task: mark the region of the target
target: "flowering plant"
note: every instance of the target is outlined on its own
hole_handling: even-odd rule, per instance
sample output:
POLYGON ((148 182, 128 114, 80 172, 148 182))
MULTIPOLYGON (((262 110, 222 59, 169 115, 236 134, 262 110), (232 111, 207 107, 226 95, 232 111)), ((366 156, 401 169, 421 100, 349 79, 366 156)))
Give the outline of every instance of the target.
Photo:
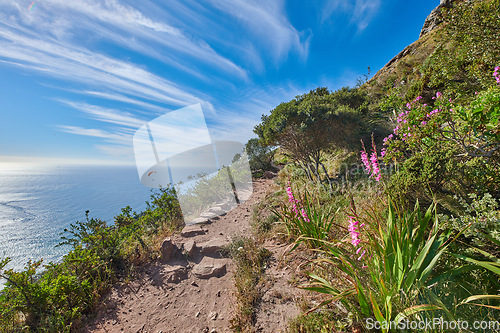
POLYGON ((406 103, 406 109, 402 110, 395 118, 396 123, 392 134, 384 139, 384 144, 387 148, 386 159, 400 161, 406 159, 412 154, 420 152, 428 152, 437 146, 448 144, 457 148, 459 157, 471 158, 478 157, 484 157, 490 159, 498 159, 496 152, 500 150, 500 66, 495 67, 494 76, 498 84, 483 92, 477 93, 471 103, 465 106, 456 104, 452 99, 447 99, 439 91, 433 98, 434 102, 433 106, 421 102, 422 97, 420 96, 410 103, 406 103))
POLYGON ((284 224, 289 235, 296 237, 295 244, 304 243, 311 248, 319 248, 323 245, 323 241, 328 241, 330 237, 329 235, 332 225, 334 225, 334 219, 337 212, 326 210, 317 203, 310 200, 311 197, 306 190, 303 195, 294 193, 290 182, 286 189, 288 200, 288 204, 283 205, 280 210, 273 211, 284 224))
MULTIPOLYGON (((373 224, 366 220, 366 225, 357 221, 361 219, 353 210, 353 216, 349 216, 349 226, 350 242, 357 250, 351 251, 334 243, 325 242, 322 251, 326 258, 317 259, 322 265, 329 264, 341 271, 340 280, 334 284, 319 275, 310 273, 313 283, 302 288, 331 295, 330 299, 321 304, 338 300, 352 307, 354 301, 361 316, 368 317, 374 315, 379 322, 395 321, 397 323, 411 315, 424 311, 441 310, 451 316, 451 314, 428 287, 434 282, 430 278, 431 272, 450 243, 454 240, 449 232, 439 233, 436 206, 432 204, 423 216, 417 203, 413 212, 401 212, 391 202, 385 223, 377 222, 373 224), (420 304, 423 292, 433 300, 434 304, 420 304), (361 227, 369 229, 360 234, 361 227)), ((383 333, 389 331, 382 329, 383 333)))

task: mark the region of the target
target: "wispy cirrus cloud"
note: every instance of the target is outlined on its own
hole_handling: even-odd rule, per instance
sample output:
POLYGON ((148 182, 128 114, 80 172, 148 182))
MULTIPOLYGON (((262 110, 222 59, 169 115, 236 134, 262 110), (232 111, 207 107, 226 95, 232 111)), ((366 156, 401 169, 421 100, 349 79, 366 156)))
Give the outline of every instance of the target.
POLYGON ((307 58, 309 49, 309 36, 296 30, 285 15, 284 5, 284 1, 276 1, 256 0, 252 1, 240 0, 209 0, 210 3, 217 8, 231 15, 248 27, 249 32, 261 41, 273 54, 276 60, 281 60, 288 55, 289 51, 295 51, 299 53, 301 57, 307 58))
POLYGON ((98 106, 85 103, 62 100, 61 102, 69 106, 79 110, 86 114, 90 118, 94 120, 100 121, 112 124, 127 127, 134 129, 141 127, 146 121, 137 117, 137 116, 130 113, 115 109, 106 108, 98 106))
POLYGON ((321 14, 321 21, 323 22, 336 13, 348 14, 351 23, 357 26, 358 32, 363 32, 380 9, 381 5, 381 0, 356 0, 352 1, 346 0, 327 0, 324 4, 321 14))
POLYGON ((79 126, 61 125, 57 126, 64 132, 79 135, 92 137, 104 139, 108 142, 121 145, 130 141, 132 136, 128 133, 118 132, 109 132, 105 130, 99 129, 94 129, 84 128, 79 126))
MULTIPOLYGON (((307 60, 309 48, 309 36, 297 30, 287 18, 284 1, 231 1, 225 0, 183 1, 173 0, 166 5, 145 0, 137 3, 127 0, 76 0, 72 1, 46 0, 37 3, 33 10, 28 10, 31 1, 0 0, 0 66, 15 67, 26 73, 36 73, 38 78, 55 78, 56 94, 61 93, 64 97, 52 96, 47 99, 67 105, 69 111, 78 110, 75 120, 82 115, 95 121, 94 128, 60 124, 55 126, 61 131, 76 135, 102 139, 102 144, 95 145, 99 150, 107 153, 130 152, 131 136, 134 130, 155 116, 191 104, 202 103, 209 117, 224 116, 224 121, 217 122, 217 131, 239 135, 249 132, 262 112, 268 111, 272 105, 257 97, 250 97, 238 91, 252 84, 252 73, 256 71, 262 74, 266 69, 266 58, 274 59, 274 65, 284 62, 291 53, 307 60), (246 98, 245 103, 239 103, 233 99, 246 98), (225 100, 215 101, 213 96, 218 96, 225 100), (216 111, 211 103, 216 103, 220 112, 216 111)), ((254 95, 263 97, 265 90, 254 88, 254 95)))

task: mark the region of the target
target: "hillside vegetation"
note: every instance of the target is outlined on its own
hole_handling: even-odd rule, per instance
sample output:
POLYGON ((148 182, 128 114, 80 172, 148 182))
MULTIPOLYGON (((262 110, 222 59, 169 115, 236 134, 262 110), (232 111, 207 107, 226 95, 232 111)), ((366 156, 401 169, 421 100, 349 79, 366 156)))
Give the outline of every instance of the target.
MULTIPOLYGON (((309 249, 315 258, 304 270, 310 281, 299 287, 324 295, 324 302, 310 308, 307 314, 291 323, 293 332, 327 332, 346 329, 352 330, 399 331, 406 323, 441 318, 449 322, 468 321, 470 331, 480 331, 472 327, 474 321, 491 323, 483 332, 500 331, 493 322, 499 318, 500 244, 500 42, 500 0, 469 2, 456 2, 452 8, 442 10, 443 24, 408 47, 370 80, 353 88, 343 88, 336 91, 319 88, 276 107, 254 128, 262 145, 276 147, 275 160, 284 166, 277 178, 282 190, 268 206, 278 217, 275 232, 283 231, 296 245, 293 249, 309 249)), ((434 332, 447 331, 446 326, 438 325, 424 331, 434 332)))

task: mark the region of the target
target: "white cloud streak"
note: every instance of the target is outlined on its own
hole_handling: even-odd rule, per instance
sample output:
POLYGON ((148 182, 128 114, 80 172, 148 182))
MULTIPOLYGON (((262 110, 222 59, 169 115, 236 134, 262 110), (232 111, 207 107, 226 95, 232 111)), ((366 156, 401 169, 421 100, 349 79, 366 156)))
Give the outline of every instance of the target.
POLYGON ((296 30, 286 17, 284 9, 284 1, 255 0, 254 1, 242 0, 209 0, 211 4, 236 18, 249 28, 250 32, 256 36, 261 41, 274 53, 274 57, 278 60, 282 60, 292 50, 297 51, 303 58, 307 58, 309 46, 308 39, 303 40, 300 33, 296 30))
POLYGON ((350 23, 356 25, 359 34, 365 29, 366 29, 371 21, 378 12, 381 6, 381 0, 356 0, 352 1, 346 0, 327 0, 322 8, 321 21, 323 22, 334 14, 337 13, 348 14, 350 17, 350 23))

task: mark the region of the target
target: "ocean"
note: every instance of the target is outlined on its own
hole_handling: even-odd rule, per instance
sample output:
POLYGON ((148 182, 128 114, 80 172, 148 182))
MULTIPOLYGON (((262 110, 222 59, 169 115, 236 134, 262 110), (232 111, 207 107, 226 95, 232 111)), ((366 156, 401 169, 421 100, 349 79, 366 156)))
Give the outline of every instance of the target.
MULTIPOLYGON (((58 261, 69 251, 68 247, 55 247, 60 241, 61 232, 75 222, 85 220, 85 210, 90 210, 89 216, 105 220, 110 224, 114 223, 113 217, 121 212, 121 208, 130 205, 134 211, 139 212, 144 210, 151 194, 151 190, 140 183, 136 169, 131 166, 64 166, 0 165, 0 258, 10 257, 12 260, 6 268, 22 269, 29 260, 43 259, 45 263, 58 261)), ((0 281, 0 288, 4 281, 0 281)))

